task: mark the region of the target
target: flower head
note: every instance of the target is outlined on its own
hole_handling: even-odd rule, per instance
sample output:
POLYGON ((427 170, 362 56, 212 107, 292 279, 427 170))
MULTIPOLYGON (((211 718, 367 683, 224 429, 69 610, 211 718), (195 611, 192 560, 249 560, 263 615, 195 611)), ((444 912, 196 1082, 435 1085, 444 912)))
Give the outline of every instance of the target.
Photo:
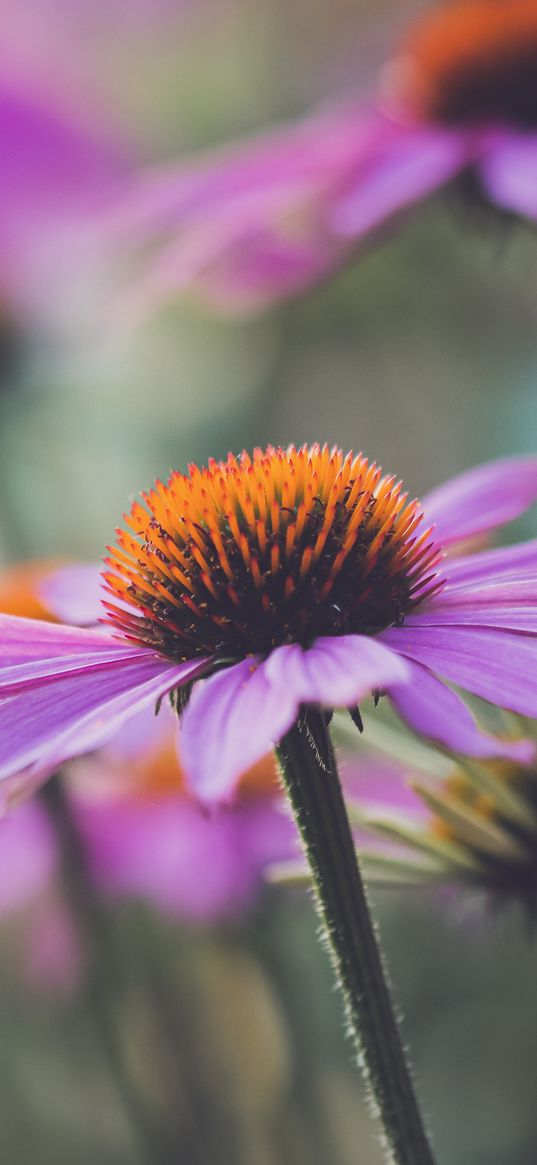
POLYGON ((419 732, 469 755, 527 758, 527 744, 494 738, 480 729, 469 709, 444 680, 524 715, 537 715, 537 691, 534 681, 537 645, 537 550, 534 543, 445 560, 438 572, 439 546, 453 546, 511 520, 537 497, 537 465, 534 459, 506 460, 471 472, 428 495, 422 509, 407 500, 394 478, 383 478, 363 459, 317 448, 270 450, 172 477, 167 486, 157 485, 131 513, 136 536, 121 532, 104 574, 115 599, 102 632, 0 616, 0 776, 39 781, 70 757, 95 749, 113 736, 125 721, 171 692, 175 709, 182 710, 181 757, 190 785, 206 800, 231 798, 240 774, 262 757, 299 718, 304 706, 352 710, 371 693, 387 693, 400 714, 419 732))
POLYGON ((470 174, 482 198, 504 210, 533 220, 537 219, 537 13, 535 0, 460 0, 438 6, 420 17, 382 71, 377 93, 366 106, 352 103, 314 113, 300 122, 198 160, 140 177, 120 204, 111 229, 130 252, 139 247, 145 268, 138 287, 128 293, 128 307, 133 313, 172 293, 191 287, 223 311, 255 309, 317 283, 354 257, 357 248, 406 211, 461 174, 470 174))
POLYGON ((121 600, 122 607, 107 604, 112 622, 129 638, 154 648, 174 661, 210 655, 233 661, 255 653, 267 654, 280 645, 297 643, 307 650, 319 636, 372 635, 400 622, 443 585, 436 568, 441 557, 416 501, 409 504, 401 484, 362 457, 323 447, 300 448, 256 450, 200 470, 193 465, 187 475, 174 473, 166 486, 159 483, 144 497, 145 507, 136 501, 127 520, 134 535, 121 530, 116 548, 112 548, 105 579, 112 594, 121 600))

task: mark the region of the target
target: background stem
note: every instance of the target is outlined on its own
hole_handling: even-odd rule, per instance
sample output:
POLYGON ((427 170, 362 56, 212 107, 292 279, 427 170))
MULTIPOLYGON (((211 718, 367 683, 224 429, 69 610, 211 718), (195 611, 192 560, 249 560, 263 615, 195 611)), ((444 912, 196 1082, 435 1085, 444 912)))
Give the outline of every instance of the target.
POLYGON ((122 960, 115 941, 113 922, 96 889, 86 859, 84 848, 70 804, 59 776, 54 776, 43 788, 40 795, 46 805, 54 825, 62 859, 64 889, 82 938, 87 961, 86 980, 86 994, 93 1024, 101 1039, 118 1094, 148 1165, 176 1165, 183 1157, 194 1165, 206 1165, 207 1159, 199 1150, 195 1131, 183 1128, 176 1130, 177 1136, 170 1137, 149 1110, 128 1066, 118 1023, 118 1001, 121 997, 123 985, 122 960))
POLYGON ((386 1143, 397 1165, 435 1165, 423 1126, 391 1001, 388 987, 360 872, 329 735, 322 714, 308 709, 306 717, 286 734, 277 749, 284 784, 290 799, 312 874, 318 908, 324 924, 338 981, 343 993, 350 1029, 368 1088, 372 1112, 381 1119, 386 1143))

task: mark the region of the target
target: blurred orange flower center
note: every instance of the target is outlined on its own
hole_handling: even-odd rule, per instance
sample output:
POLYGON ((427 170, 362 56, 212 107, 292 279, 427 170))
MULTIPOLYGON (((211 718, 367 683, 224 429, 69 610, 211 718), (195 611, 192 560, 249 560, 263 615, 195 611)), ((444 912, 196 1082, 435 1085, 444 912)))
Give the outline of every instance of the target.
POLYGON ((537 0, 458 0, 458 2, 441 6, 428 13, 407 37, 392 67, 393 86, 399 98, 415 113, 424 118, 452 124, 483 120, 513 123, 523 128, 537 125, 537 0))

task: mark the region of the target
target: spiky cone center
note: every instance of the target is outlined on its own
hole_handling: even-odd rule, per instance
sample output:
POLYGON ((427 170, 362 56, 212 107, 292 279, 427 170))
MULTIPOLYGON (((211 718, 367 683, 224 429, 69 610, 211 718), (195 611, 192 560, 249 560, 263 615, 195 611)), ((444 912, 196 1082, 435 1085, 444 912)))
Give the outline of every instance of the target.
POLYGON ((298 643, 307 649, 318 637, 357 633, 371 635, 400 622, 443 584, 436 570, 442 555, 424 522, 418 501, 409 502, 401 484, 362 457, 315 445, 254 451, 200 468, 190 465, 187 475, 174 471, 166 484, 159 482, 133 506, 106 561, 105 584, 114 601, 105 603, 110 621, 128 638, 148 646, 175 661, 210 655, 230 662, 254 653, 265 655, 281 644, 298 643))
POLYGON ((453 125, 470 122, 491 121, 526 128, 537 127, 537 0, 458 0, 433 7, 411 31, 385 74, 389 90, 413 113, 424 119, 453 125))

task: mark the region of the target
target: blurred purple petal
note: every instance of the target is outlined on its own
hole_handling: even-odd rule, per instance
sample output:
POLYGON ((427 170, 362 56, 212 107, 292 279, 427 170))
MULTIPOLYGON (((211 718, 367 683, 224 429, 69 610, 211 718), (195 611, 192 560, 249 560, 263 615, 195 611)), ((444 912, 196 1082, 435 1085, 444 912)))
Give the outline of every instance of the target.
POLYGON ((295 832, 291 821, 283 815, 272 799, 253 800, 232 808, 221 808, 209 814, 184 796, 168 796, 151 803, 133 798, 109 803, 86 803, 82 798, 75 801, 79 824, 97 884, 108 894, 137 896, 150 901, 158 909, 172 916, 199 922, 212 922, 223 916, 236 915, 251 903, 259 885, 263 867, 270 862, 295 856, 295 832))
POLYGON ((155 174, 126 196, 116 218, 116 233, 142 250, 150 239, 157 244, 156 254, 128 302, 140 308, 165 295, 194 285, 225 310, 255 307, 315 283, 350 257, 356 243, 391 217, 451 178, 468 160, 467 137, 444 130, 402 126, 373 109, 350 104, 312 117, 239 146, 200 158, 198 162, 155 174))
POLYGON ((537 219, 537 133, 518 133, 511 131, 495 136, 485 153, 480 163, 480 174, 483 185, 493 202, 506 209, 529 219, 537 219))
POLYGON ((265 674, 272 684, 282 690, 289 689, 293 692, 297 707, 303 703, 320 704, 328 708, 353 706, 377 687, 383 689, 392 683, 403 682, 408 678, 408 669, 404 661, 373 638, 359 635, 349 635, 338 637, 320 637, 307 652, 297 645, 285 645, 272 652, 265 664, 265 674))
POLYGON ((461 474, 424 496, 422 502, 427 521, 436 523, 435 538, 442 545, 447 546, 487 532, 514 520, 537 500, 537 457, 516 457, 494 461, 461 474))
POLYGON ((392 628, 382 633, 382 641, 392 648, 459 686, 493 703, 524 715, 537 716, 537 685, 535 681, 537 666, 537 637, 490 628, 419 626, 417 616, 412 627, 392 628))
POLYGON ((352 800, 356 799, 360 808, 372 813, 378 808, 393 810, 394 815, 403 810, 406 819, 410 813, 418 821, 422 822, 430 818, 430 812, 423 802, 405 780, 405 769, 399 763, 360 752, 360 754, 344 754, 340 769, 347 794, 352 800))
POLYGON ((103 615, 102 598, 102 564, 96 563, 70 564, 53 572, 40 582, 37 589, 40 598, 52 615, 63 622, 77 626, 87 626, 97 623, 103 615))
POLYGON ((193 790, 200 799, 209 801, 226 801, 233 795, 238 779, 246 770, 269 752, 291 725, 296 717, 298 706, 296 695, 287 684, 278 686, 272 684, 266 674, 266 666, 255 657, 250 657, 196 685, 181 722, 181 759, 193 790))
POLYGON ((471 756, 486 757, 503 756, 525 763, 531 761, 535 753, 535 746, 528 741, 501 741, 481 731, 469 710, 459 697, 431 674, 429 670, 419 664, 409 664, 412 678, 409 684, 391 686, 389 690, 390 697, 396 709, 418 734, 427 737, 448 748, 471 756))
POLYGON ((468 137, 465 133, 449 131, 443 128, 407 124, 379 118, 377 125, 377 133, 347 182, 347 189, 331 203, 329 217, 330 227, 335 234, 351 240, 361 239, 364 235, 381 227, 391 218, 423 199, 450 180, 468 162, 470 154, 468 137))
POLYGON ((57 869, 57 850, 54 832, 46 811, 35 799, 22 804, 0 821, 0 917, 22 909, 46 890, 57 869))
POLYGON ((51 266, 60 244, 65 245, 68 230, 76 226, 81 227, 88 214, 104 203, 125 165, 103 126, 93 126, 77 120, 70 109, 61 108, 44 93, 33 91, 29 84, 15 86, 4 81, 0 85, 0 156, 2 160, 2 214, 0 222, 0 288, 16 308, 29 306, 44 293, 43 285, 49 277, 45 297, 49 293, 51 266))

